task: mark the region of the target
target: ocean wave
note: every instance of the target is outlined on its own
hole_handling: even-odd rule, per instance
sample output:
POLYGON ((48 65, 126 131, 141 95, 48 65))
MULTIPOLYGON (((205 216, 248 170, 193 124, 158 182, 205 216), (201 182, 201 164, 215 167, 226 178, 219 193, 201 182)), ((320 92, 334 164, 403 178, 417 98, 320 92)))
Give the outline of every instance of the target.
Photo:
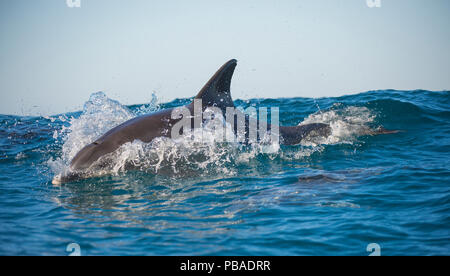
POLYGON ((208 141, 199 141, 200 134, 184 139, 159 138, 150 143, 135 141, 124 145, 107 158, 115 161, 99 167, 93 178, 82 179, 67 185, 55 186, 50 183, 54 175, 68 171, 70 161, 79 149, 122 122, 146 113, 187 104, 192 99, 179 99, 162 104, 155 96, 147 104, 125 106, 101 93, 93 94, 82 111, 48 116, 29 117, 0 115, 0 203, 2 212, 3 241, 0 245, 0 254, 64 254, 68 242, 79 242, 85 255, 125 254, 132 255, 155 254, 159 255, 206 254, 256 255, 260 254, 301 255, 309 254, 366 255, 367 243, 380 243, 383 255, 434 254, 448 255, 448 212, 450 207, 448 154, 450 143, 449 92, 409 91, 374 91, 344 97, 312 99, 305 98, 236 100, 234 104, 243 109, 249 106, 279 107, 281 125, 296 125, 311 122, 325 122, 332 126, 332 136, 324 141, 310 140, 296 146, 283 146, 267 152, 265 143, 252 145, 216 142, 206 126, 208 141), (402 132, 390 135, 370 135, 381 126, 402 132))
MULTIPOLYGON (((171 175, 178 177, 183 177, 187 175, 218 174, 225 176, 233 175, 236 171, 236 167, 260 156, 270 159, 279 159, 292 160, 305 158, 322 151, 326 145, 345 144, 352 144, 362 135, 369 135, 372 130, 371 125, 378 115, 367 107, 355 106, 344 106, 337 102, 331 108, 312 113, 299 124, 320 123, 330 124, 333 133, 327 138, 308 137, 302 141, 300 145, 293 150, 282 151, 278 144, 267 144, 263 142, 246 145, 235 143, 217 143, 220 133, 214 132, 214 125, 209 125, 207 121, 201 130, 195 130, 189 134, 189 139, 185 137, 176 140, 163 137, 157 138, 147 144, 137 140, 123 145, 113 153, 106 156, 97 162, 95 167, 87 174, 90 176, 121 173, 133 169, 143 170, 149 173, 171 175)), ((53 138, 62 140, 61 156, 57 158, 51 158, 47 163, 56 176, 70 173, 70 162, 77 153, 86 145, 91 143, 112 128, 145 112, 158 110, 157 99, 153 96, 152 103, 134 107, 134 111, 116 101, 109 98, 102 92, 91 94, 90 99, 85 103, 83 111, 80 116, 67 119, 69 126, 63 126, 60 131, 53 134, 53 138)), ((231 128, 227 126, 230 133, 231 128)))

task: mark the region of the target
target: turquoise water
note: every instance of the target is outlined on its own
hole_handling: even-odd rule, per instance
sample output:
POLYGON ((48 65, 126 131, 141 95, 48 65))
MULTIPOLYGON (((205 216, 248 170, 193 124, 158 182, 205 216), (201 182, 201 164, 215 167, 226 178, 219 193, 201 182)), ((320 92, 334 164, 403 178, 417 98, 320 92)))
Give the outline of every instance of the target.
POLYGON ((296 146, 282 146, 276 153, 266 153, 257 146, 208 144, 202 145, 179 144, 163 139, 149 145, 137 142, 123 146, 117 154, 117 164, 93 178, 57 186, 51 184, 52 177, 66 170, 71 157, 85 144, 112 127, 130 118, 163 108, 187 104, 187 98, 160 105, 156 99, 147 105, 124 106, 100 93, 93 94, 82 112, 43 117, 0 116, 0 255, 68 255, 66 248, 69 243, 79 243, 82 255, 369 255, 367 244, 378 243, 382 255, 449 255, 450 249, 450 92, 406 91, 377 91, 335 98, 310 99, 300 98, 269 100, 234 101, 241 108, 252 106, 279 107, 281 125, 296 125, 302 122, 325 122, 331 124, 334 134, 320 144, 303 144, 296 146), (379 126, 402 131, 391 135, 367 135, 379 126))

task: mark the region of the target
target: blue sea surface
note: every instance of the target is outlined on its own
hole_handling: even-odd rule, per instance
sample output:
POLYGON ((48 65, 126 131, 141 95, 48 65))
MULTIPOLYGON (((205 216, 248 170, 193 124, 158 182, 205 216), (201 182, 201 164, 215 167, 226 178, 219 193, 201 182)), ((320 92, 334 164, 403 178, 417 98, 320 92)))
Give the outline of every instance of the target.
POLYGON ((83 255, 369 255, 368 244, 378 244, 382 255, 450 255, 450 92, 408 91, 385 90, 333 98, 308 99, 304 98, 235 100, 237 107, 279 107, 281 125, 296 125, 302 122, 325 122, 333 126, 332 138, 320 144, 303 144, 296 146, 283 146, 274 153, 267 153, 257 148, 244 145, 176 145, 166 139, 147 146, 138 142, 125 146, 117 157, 118 165, 98 176, 60 185, 52 185, 53 177, 67 169, 70 158, 84 145, 108 129, 130 118, 156 110, 186 104, 191 99, 180 99, 167 103, 124 106, 97 92, 87 101, 83 111, 53 116, 31 117, 0 115, 0 255, 68 255, 67 246, 71 243, 78 244, 83 255), (381 127, 401 131, 395 134, 375 135, 369 131, 381 127), (129 163, 137 164, 134 169, 126 169, 129 163))

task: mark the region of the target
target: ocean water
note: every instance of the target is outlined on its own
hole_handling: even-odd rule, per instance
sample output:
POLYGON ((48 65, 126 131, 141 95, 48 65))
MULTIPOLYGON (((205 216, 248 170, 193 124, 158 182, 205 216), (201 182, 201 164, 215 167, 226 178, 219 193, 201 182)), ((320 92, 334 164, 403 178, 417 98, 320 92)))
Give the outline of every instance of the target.
POLYGON ((52 185, 52 177, 66 171, 71 158, 85 145, 116 125, 131 118, 160 109, 187 104, 190 99, 179 99, 169 103, 159 103, 156 97, 145 105, 124 106, 101 93, 94 93, 80 112, 41 117, 27 117, 0 115, 0 255, 69 255, 68 244, 77 243, 83 255, 369 255, 368 245, 373 243, 381 255, 450 255, 450 92, 408 91, 386 90, 333 98, 310 99, 306 98, 235 100, 237 107, 279 107, 281 125, 294 125, 315 122, 330 123, 333 134, 322 142, 305 142, 296 146, 282 146, 273 152, 266 152, 263 145, 248 145, 158 139, 148 145, 138 141, 122 146, 114 155, 114 164, 104 169, 94 177, 60 185, 52 185), (380 126, 401 132, 387 135, 369 135, 380 126))

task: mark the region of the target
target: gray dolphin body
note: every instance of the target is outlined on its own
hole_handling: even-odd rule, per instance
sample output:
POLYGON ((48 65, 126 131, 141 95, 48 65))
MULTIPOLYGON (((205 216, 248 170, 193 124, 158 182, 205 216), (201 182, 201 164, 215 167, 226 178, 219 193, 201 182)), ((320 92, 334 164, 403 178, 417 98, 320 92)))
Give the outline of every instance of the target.
MULTIPOLYGON (((172 113, 173 109, 166 109, 155 113, 138 117, 125 122, 109 131, 92 143, 86 146, 78 152, 71 162, 70 169, 73 172, 65 176, 55 177, 53 182, 57 184, 70 181, 78 178, 78 176, 88 169, 98 160, 103 156, 113 152, 125 143, 137 140, 147 143, 158 137, 172 137, 172 127, 181 119, 172 119, 172 113)), ((202 99, 203 110, 209 107, 215 107, 220 108, 224 113, 227 107, 235 107, 230 92, 230 87, 231 81, 237 61, 233 59, 223 65, 211 78, 200 91, 194 99, 202 99)), ((293 145, 300 143, 303 138, 311 134, 326 137, 332 132, 330 126, 325 124, 316 123, 299 126, 279 126, 280 144, 293 145)), ((185 106, 193 115, 194 111, 194 101, 185 106)), ((245 122, 247 131, 250 120, 254 120, 246 116, 245 122)), ((271 127, 269 123, 268 130, 271 127)))

